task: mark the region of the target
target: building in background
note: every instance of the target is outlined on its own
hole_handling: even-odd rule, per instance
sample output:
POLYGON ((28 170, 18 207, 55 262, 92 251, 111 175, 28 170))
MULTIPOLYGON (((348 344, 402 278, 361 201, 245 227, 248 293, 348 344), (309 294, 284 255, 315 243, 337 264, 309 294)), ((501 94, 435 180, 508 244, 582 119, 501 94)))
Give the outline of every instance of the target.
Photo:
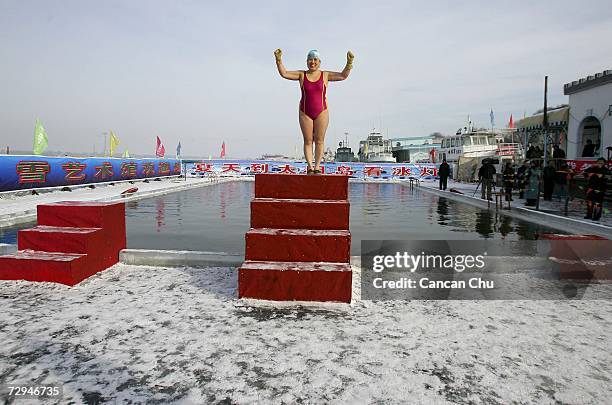
POLYGON ((567 137, 567 159, 596 159, 600 157, 608 158, 608 149, 612 144, 612 70, 606 70, 600 73, 583 78, 564 85, 564 94, 569 96, 569 121, 567 137), (583 156, 589 140, 594 146, 592 156, 583 156))
POLYGON ((547 110, 548 127, 545 131, 544 124, 544 116, 543 111, 538 111, 533 115, 522 119, 516 122, 517 136, 517 142, 521 143, 526 152, 530 145, 539 147, 540 150, 544 151, 545 147, 548 148, 548 156, 551 156, 553 145, 558 145, 566 152, 568 136, 567 138, 569 115, 570 107, 565 104, 547 110))

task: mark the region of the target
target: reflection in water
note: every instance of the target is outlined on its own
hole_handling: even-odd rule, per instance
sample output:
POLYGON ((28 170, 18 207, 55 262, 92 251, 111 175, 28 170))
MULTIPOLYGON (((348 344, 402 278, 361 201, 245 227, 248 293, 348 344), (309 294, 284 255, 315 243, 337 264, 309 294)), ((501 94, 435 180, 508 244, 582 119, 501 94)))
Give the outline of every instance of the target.
MULTIPOLYGON (((351 204, 350 226, 353 239, 352 254, 358 254, 360 240, 403 239, 411 240, 444 239, 453 239, 506 238, 512 240, 527 238, 533 239, 533 234, 518 235, 515 229, 521 221, 508 217, 493 218, 494 211, 488 211, 446 198, 440 197, 415 189, 398 185, 384 184, 351 184, 349 196, 351 204), (371 192, 378 189, 382 192, 378 195, 371 192)), ((536 229, 540 233, 545 228, 527 224, 528 229, 536 229)))
POLYGON ((530 222, 517 221, 517 225, 515 227, 515 231, 519 238, 519 239, 532 240, 537 239, 536 234, 544 232, 563 233, 559 231, 553 230, 547 230, 535 224, 529 223, 530 222))
POLYGON ((475 229, 477 233, 486 238, 490 238, 493 232, 493 226, 492 222, 491 213, 484 210, 482 210, 476 213, 476 220, 475 229))
POLYGON ((384 201, 381 199, 377 199, 374 197, 381 194, 381 183, 363 183, 363 188, 362 197, 364 201, 375 201, 374 204, 362 204, 362 210, 363 216, 369 219, 368 223, 373 225, 377 216, 379 216, 381 212, 380 207, 377 203, 379 201, 384 201))
POLYGON ((511 217, 503 215, 501 217, 501 222, 499 226, 499 231, 502 237, 502 239, 505 239, 507 235, 511 233, 513 229, 512 225, 512 221, 511 217))
POLYGON ((445 197, 440 197, 438 200, 437 213, 439 214, 438 223, 438 224, 443 225, 447 225, 448 215, 448 201, 445 197))
POLYGON ((221 219, 225 219, 226 215, 226 196, 225 198, 226 193, 226 189, 224 188, 220 191, 219 195, 220 201, 220 217, 221 219))
POLYGON ((157 223, 156 232, 160 232, 162 227, 164 224, 164 210, 165 206, 164 199, 162 198, 157 198, 156 201, 156 225, 157 223))
MULTIPOLYGON (((522 239, 534 239, 535 234, 541 232, 559 232, 504 216, 493 219, 494 211, 490 212, 446 198, 438 197, 429 193, 396 184, 370 183, 351 183, 349 188, 350 212, 350 228, 352 236, 351 254, 359 254, 361 240, 409 240, 503 238, 511 240, 522 239)), ((194 250, 244 254, 245 234, 250 224, 250 205, 254 192, 254 182, 228 182, 126 203, 126 218, 128 248, 194 250)), ((0 229, 0 243, 15 243, 17 230, 34 226, 30 224, 24 224, 17 227, 0 229)))
POLYGON ((226 187, 222 188, 219 193, 219 216, 222 220, 234 214, 232 212, 228 212, 228 210, 231 210, 236 199, 240 199, 244 194, 240 192, 241 188, 241 182, 230 182, 225 184, 226 187))

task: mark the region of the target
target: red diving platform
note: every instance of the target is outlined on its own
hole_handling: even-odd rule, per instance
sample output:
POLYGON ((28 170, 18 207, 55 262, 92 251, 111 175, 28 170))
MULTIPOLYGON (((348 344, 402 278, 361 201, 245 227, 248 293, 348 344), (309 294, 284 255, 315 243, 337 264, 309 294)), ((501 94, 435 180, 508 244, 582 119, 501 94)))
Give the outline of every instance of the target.
POLYGON ((348 177, 341 175, 308 175, 256 174, 255 179, 255 197, 251 203, 251 228, 245 235, 246 244, 245 261, 239 270, 238 297, 282 301, 324 301, 351 302, 352 272, 350 265, 350 245, 348 187, 348 177))
POLYGON ((612 263, 610 262, 609 241, 607 238, 595 235, 568 235, 560 234, 544 233, 539 235, 540 240, 551 240, 551 249, 548 254, 550 260, 557 262, 557 268, 559 272, 559 279, 564 280, 583 281, 587 282, 596 281, 608 282, 612 281, 612 263))
POLYGON ((0 280, 18 280, 56 282, 72 286, 89 277, 117 263, 119 259, 119 252, 126 247, 125 212, 125 203, 77 202, 60 202, 37 206, 38 227, 18 231, 18 252, 8 255, 0 256, 0 280))

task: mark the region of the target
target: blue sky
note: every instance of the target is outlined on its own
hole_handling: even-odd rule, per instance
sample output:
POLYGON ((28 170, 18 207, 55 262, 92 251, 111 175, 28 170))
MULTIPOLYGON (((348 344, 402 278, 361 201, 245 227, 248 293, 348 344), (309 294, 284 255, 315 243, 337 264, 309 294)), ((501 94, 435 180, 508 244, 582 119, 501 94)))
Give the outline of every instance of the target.
POLYGON ((607 1, 557 2, 510 1, 422 2, 397 1, 377 2, 314 2, 90 1, 0 1, 0 107, 0 147, 30 150, 35 119, 39 116, 49 135, 49 149, 87 152, 102 149, 103 133, 112 128, 121 140, 120 151, 126 146, 132 153, 154 153, 155 135, 161 138, 172 153, 180 139, 184 155, 219 155, 221 142, 225 140, 229 157, 256 157, 264 153, 292 154, 296 145, 301 147, 297 108, 300 94, 298 83, 281 79, 275 68, 273 50, 281 47, 287 69, 304 69, 307 50, 320 49, 323 70, 342 70, 348 48, 356 54, 354 69, 348 81, 331 83, 327 93, 331 117, 325 145, 334 148, 347 130, 353 147, 375 126, 388 137, 421 136, 435 131, 450 134, 465 123, 468 113, 478 125, 489 126, 489 109, 494 108, 497 125, 507 122, 511 112, 515 120, 542 107, 543 77, 549 74, 549 105, 564 103, 562 84, 612 67, 612 12, 607 1))

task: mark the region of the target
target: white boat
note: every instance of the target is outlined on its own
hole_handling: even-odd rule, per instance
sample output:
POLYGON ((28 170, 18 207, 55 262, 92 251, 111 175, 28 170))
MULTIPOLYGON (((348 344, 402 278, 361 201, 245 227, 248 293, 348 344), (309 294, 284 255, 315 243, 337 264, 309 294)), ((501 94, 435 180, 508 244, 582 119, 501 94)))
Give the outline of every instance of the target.
POLYGON ((396 159, 393 157, 392 150, 392 141, 384 139, 380 132, 373 130, 368 136, 366 140, 360 141, 359 158, 360 162, 379 163, 396 163, 396 159))
POLYGON ((445 137, 442 141, 440 149, 438 151, 438 160, 441 161, 445 158, 449 164, 458 162, 460 158, 476 158, 480 160, 487 157, 496 158, 501 160, 512 159, 519 159, 524 155, 522 145, 518 142, 514 142, 515 129, 485 129, 465 128, 460 130, 454 135, 445 137))
POLYGON ((456 135, 444 137, 437 155, 439 160, 446 159, 450 166, 455 180, 464 181, 476 181, 478 170, 485 158, 490 158, 496 167, 497 173, 501 173, 506 162, 519 163, 524 157, 523 147, 519 142, 515 142, 516 134, 516 129, 478 129, 469 126, 457 131, 456 135))

